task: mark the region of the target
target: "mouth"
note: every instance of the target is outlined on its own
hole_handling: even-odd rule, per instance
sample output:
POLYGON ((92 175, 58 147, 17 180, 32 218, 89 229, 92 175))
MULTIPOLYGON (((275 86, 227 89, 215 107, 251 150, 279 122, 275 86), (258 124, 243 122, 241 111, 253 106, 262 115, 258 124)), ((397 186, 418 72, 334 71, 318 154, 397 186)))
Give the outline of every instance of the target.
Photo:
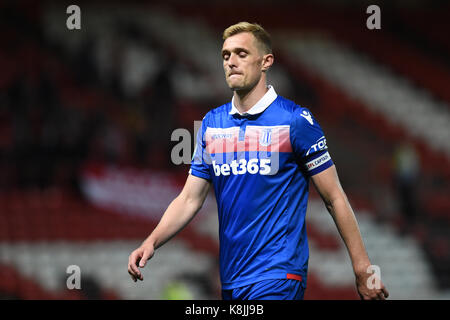
POLYGON ((231 68, 229 69, 228 70, 228 76, 237 75, 239 75, 243 73, 235 68, 231 68))

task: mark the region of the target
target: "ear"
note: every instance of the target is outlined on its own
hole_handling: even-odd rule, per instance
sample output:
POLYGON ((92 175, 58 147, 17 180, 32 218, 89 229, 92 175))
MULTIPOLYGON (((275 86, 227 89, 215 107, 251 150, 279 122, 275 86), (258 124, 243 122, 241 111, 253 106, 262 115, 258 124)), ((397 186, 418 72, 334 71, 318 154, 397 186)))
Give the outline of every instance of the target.
POLYGON ((272 66, 274 62, 274 58, 273 54, 267 54, 263 56, 262 61, 262 72, 264 72, 268 71, 271 66, 272 66))

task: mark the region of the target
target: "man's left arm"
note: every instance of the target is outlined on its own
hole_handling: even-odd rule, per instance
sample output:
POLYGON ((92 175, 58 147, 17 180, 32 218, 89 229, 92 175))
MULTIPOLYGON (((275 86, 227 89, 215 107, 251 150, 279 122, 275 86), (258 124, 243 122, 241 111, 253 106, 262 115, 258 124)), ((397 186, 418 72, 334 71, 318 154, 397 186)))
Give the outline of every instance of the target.
POLYGON ((361 298, 365 300, 378 299, 384 300, 389 294, 380 279, 380 287, 371 289, 367 285, 367 280, 372 275, 368 272, 368 268, 371 264, 363 242, 356 218, 345 193, 340 183, 335 166, 333 164, 331 167, 311 177, 312 181, 325 204, 327 209, 331 215, 344 242, 351 258, 353 270, 355 274, 357 290, 361 298))

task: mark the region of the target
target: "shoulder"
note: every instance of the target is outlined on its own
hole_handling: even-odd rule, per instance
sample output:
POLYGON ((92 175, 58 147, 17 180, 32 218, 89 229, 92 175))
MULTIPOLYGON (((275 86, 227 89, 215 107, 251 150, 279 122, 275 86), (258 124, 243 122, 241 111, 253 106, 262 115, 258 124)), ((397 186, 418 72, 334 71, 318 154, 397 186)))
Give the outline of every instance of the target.
POLYGON ((276 101, 275 99, 274 103, 279 110, 282 111, 289 113, 293 113, 299 109, 297 108, 301 107, 293 101, 282 96, 278 95, 276 101))
POLYGON ((228 114, 230 112, 231 108, 231 102, 229 102, 217 107, 212 109, 207 113, 211 116, 216 116, 224 114, 228 114))
POLYGON ((226 103, 218 107, 214 108, 207 112, 202 121, 206 122, 207 123, 214 120, 215 119, 220 118, 224 116, 227 116, 230 111, 231 107, 231 102, 226 103))
POLYGON ((300 105, 293 101, 282 96, 278 96, 276 100, 275 101, 278 108, 286 112, 291 114, 293 116, 298 116, 301 114, 310 114, 310 112, 308 108, 300 105))
POLYGON ((305 127, 310 125, 312 126, 317 122, 311 112, 308 108, 300 105, 291 100, 285 98, 280 95, 277 100, 277 107, 288 114, 291 119, 291 125, 298 127, 305 127))

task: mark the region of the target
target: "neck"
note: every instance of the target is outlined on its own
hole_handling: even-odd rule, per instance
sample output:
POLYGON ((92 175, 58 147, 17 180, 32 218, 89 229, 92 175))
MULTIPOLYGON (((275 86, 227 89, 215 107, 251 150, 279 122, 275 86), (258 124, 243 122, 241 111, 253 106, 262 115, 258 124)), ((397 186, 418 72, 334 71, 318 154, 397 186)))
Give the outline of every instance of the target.
POLYGON ((240 113, 244 113, 251 109, 266 93, 269 90, 267 86, 265 81, 260 81, 258 84, 249 90, 234 90, 234 103, 236 107, 240 113))

